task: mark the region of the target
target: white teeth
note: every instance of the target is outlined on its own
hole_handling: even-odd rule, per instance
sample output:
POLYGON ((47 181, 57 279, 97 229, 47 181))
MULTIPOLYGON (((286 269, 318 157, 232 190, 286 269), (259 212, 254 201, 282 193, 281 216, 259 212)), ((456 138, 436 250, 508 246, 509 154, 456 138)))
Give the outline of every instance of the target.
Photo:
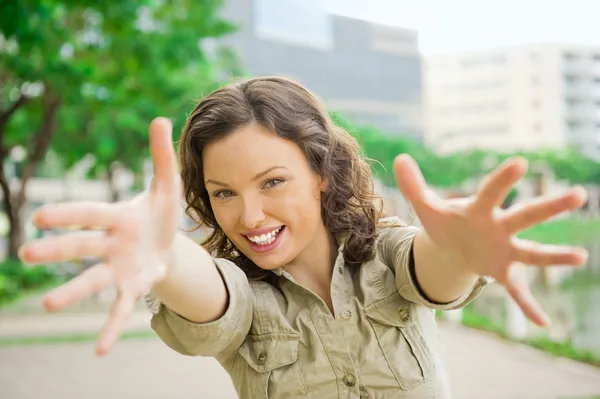
POLYGON ((253 242, 260 245, 267 245, 272 243, 276 238, 278 233, 282 228, 283 226, 280 227, 266 234, 263 234, 259 236, 248 236, 248 239, 253 242))

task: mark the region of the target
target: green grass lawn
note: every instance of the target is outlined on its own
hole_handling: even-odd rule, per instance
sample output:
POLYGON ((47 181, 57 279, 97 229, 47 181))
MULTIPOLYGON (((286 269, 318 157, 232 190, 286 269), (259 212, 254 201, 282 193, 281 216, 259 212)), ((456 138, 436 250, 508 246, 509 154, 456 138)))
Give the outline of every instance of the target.
MULTIPOLYGON (((0 346, 13 346, 22 345, 45 344, 73 343, 82 342, 95 342, 98 338, 98 334, 92 333, 84 333, 80 334, 64 334, 43 336, 31 337, 7 338, 0 338, 0 346)), ((138 339, 156 339, 158 335, 153 331, 133 331, 129 332, 125 332, 119 339, 121 340, 138 339)))
MULTIPOLYGON (((545 337, 533 337, 533 338, 518 341, 558 357, 563 357, 600 367, 600 355, 589 351, 576 348, 569 342, 557 342, 545 337)), ((470 306, 466 306, 463 310, 463 314, 461 322, 464 326, 494 333, 499 336, 506 339, 510 339, 503 325, 499 322, 493 320, 471 308, 470 306)))
POLYGON ((542 243, 549 244, 584 245, 589 243, 600 236, 600 219, 583 220, 574 218, 565 218, 563 219, 556 219, 536 226, 524 231, 518 235, 520 238, 537 241, 542 243))

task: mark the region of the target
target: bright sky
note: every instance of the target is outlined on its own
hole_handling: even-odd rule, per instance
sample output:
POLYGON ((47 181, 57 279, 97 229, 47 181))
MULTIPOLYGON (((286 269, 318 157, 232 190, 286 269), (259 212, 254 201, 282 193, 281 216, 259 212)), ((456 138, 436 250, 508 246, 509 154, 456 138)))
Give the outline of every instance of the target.
POLYGON ((415 29, 419 32, 420 47, 423 53, 431 54, 544 42, 551 42, 600 45, 600 1, 596 0, 407 0, 326 0, 328 10, 340 14, 415 29))

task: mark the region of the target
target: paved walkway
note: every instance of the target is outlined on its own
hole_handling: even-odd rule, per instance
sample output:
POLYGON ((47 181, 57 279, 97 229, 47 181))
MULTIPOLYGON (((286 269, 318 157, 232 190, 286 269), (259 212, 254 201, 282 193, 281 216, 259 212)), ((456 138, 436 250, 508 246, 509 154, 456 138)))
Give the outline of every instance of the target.
MULTIPOLYGON (((160 340, 152 338, 122 340, 108 357, 98 359, 93 355, 93 342, 49 344, 0 345, 0 399, 40 399, 44 398, 79 399, 135 398, 146 399, 180 399, 186 398, 234 399, 236 396, 228 376, 213 359, 181 356, 170 350, 160 340)), ((556 359, 536 350, 504 341, 494 336, 448 323, 441 323, 441 332, 456 399, 567 399, 600 397, 600 369, 564 359, 556 359)), ((52 315, 24 315, 15 312, 0 314, 0 339, 12 336, 33 336, 34 332, 44 331, 46 335, 84 333, 95 333, 104 321, 104 313, 67 313, 52 315)), ((130 326, 130 331, 148 330, 148 313, 140 312, 135 314, 130 326)))

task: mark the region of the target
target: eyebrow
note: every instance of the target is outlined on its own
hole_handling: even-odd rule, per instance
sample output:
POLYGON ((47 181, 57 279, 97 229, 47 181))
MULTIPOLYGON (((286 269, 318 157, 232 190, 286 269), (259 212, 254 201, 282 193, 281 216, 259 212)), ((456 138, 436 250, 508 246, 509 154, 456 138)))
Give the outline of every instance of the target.
MULTIPOLYGON (((269 168, 264 171, 259 173, 250 180, 255 181, 259 179, 274 170, 279 169, 286 169, 287 171, 287 168, 283 166, 274 166, 269 168)), ((220 186, 224 187, 228 187, 230 186, 226 183, 225 183, 211 179, 208 179, 205 184, 208 185, 209 183, 220 186)))

